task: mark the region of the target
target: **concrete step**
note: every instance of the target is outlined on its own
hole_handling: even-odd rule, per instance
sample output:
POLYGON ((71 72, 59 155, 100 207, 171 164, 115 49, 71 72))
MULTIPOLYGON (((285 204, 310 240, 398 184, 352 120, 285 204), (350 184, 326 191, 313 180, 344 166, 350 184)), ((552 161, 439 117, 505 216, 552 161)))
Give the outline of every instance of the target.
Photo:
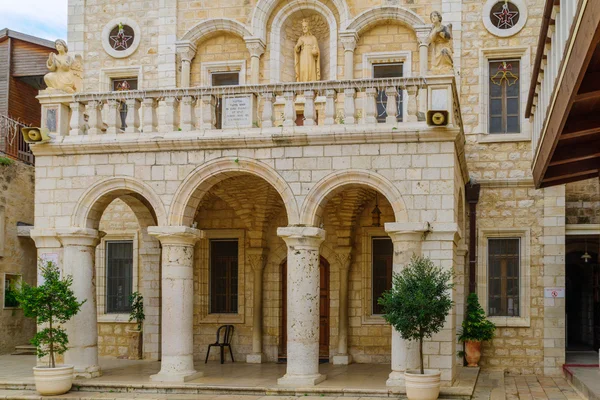
POLYGON ((15 347, 15 351, 11 354, 14 355, 36 355, 36 350, 35 346, 28 344, 24 344, 26 345, 20 345, 15 347))

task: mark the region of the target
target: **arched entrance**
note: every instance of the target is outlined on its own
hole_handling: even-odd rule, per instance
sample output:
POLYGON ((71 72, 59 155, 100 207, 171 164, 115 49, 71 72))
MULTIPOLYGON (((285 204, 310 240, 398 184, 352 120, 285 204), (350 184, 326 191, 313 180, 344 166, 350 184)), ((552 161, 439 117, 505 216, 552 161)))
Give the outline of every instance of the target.
MULTIPOLYGON (((320 256, 320 305, 319 348, 319 356, 320 362, 329 362, 330 330, 330 265, 325 258, 320 256)), ((279 354, 279 360, 283 361, 287 360, 287 259, 281 263, 281 280, 282 294, 281 299, 282 305, 279 354)))

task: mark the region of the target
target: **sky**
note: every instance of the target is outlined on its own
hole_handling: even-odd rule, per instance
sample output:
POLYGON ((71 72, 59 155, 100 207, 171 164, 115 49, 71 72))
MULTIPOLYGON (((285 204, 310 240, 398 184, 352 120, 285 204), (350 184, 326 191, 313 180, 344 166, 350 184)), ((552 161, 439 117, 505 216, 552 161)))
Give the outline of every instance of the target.
POLYGON ((67 4, 68 0, 0 0, 0 30, 6 28, 50 40, 54 40, 61 38, 66 40, 67 32, 67 4))

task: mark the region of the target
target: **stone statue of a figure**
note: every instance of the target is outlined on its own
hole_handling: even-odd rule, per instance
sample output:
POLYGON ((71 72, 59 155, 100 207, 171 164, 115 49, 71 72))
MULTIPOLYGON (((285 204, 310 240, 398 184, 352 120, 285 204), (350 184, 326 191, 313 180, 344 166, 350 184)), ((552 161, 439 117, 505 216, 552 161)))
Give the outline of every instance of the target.
POLYGON ((429 35, 429 41, 432 48, 432 72, 435 74, 453 74, 453 59, 452 24, 443 25, 441 12, 433 11, 430 16, 433 26, 429 35))
POLYGON ((299 38, 295 47, 295 74, 297 82, 302 82, 317 81, 321 79, 320 68, 320 52, 317 38, 311 34, 308 20, 304 19, 302 22, 302 30, 303 34, 299 38))
POLYGON ((50 53, 47 63, 47 68, 51 71, 44 76, 44 80, 49 90, 63 91, 67 93, 74 93, 80 90, 82 77, 82 61, 81 56, 77 56, 73 57, 68 54, 68 47, 64 40, 59 39, 55 41, 55 47, 59 54, 50 53))

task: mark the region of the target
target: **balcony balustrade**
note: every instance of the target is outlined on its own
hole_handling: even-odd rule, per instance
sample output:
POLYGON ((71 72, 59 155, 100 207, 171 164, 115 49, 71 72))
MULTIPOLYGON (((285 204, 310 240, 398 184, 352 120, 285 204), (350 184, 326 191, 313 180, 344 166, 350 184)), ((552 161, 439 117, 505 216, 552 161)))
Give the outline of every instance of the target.
POLYGON ((71 95, 41 92, 38 98, 42 106, 42 126, 58 136, 145 134, 153 133, 174 134, 181 132, 242 130, 251 133, 261 130, 294 128, 300 125, 314 129, 347 129, 351 126, 379 126, 388 129, 422 129, 428 110, 449 111, 449 127, 461 127, 458 99, 454 78, 450 76, 379 79, 365 79, 256 85, 225 86, 93 93, 83 93, 71 95), (417 123, 422 128, 414 128, 417 123))

